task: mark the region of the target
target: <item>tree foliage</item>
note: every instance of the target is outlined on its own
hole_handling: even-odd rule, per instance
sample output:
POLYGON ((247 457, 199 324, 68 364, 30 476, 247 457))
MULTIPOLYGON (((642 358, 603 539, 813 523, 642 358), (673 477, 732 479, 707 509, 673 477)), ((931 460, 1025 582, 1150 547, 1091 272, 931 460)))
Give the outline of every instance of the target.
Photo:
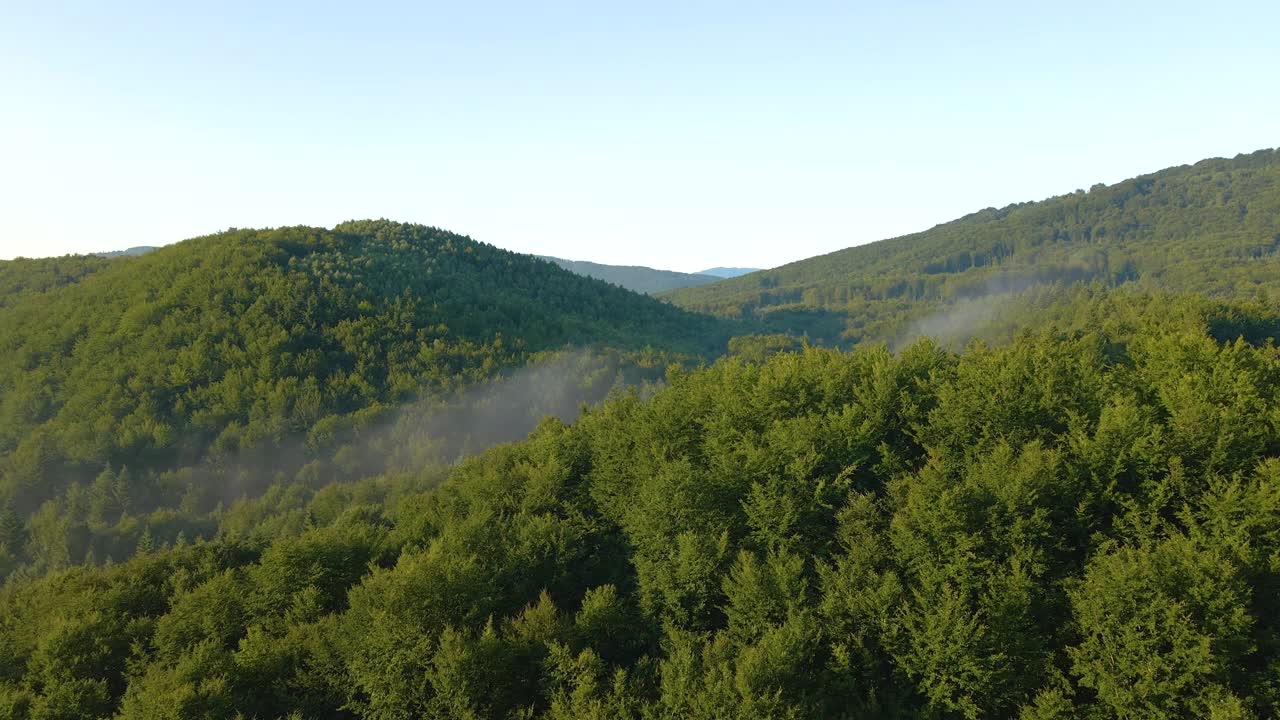
POLYGON ((1017 334, 1010 342, 951 351, 925 340, 893 353, 878 345, 847 353, 810 347, 751 362, 733 356, 696 372, 676 369, 652 398, 623 392, 570 425, 548 420, 527 440, 495 448, 451 468, 440 486, 426 489, 384 475, 298 497, 296 509, 260 500, 256 511, 275 530, 244 534, 228 518, 213 538, 159 547, 108 567, 81 567, 13 578, 0 593, 0 700, 13 717, 473 717, 723 718, 1266 717, 1280 698, 1280 461, 1280 356, 1270 341, 1247 342, 1248 329, 1280 319, 1278 307, 1103 295, 1055 311, 1064 322, 1017 334), (1116 323, 1085 322, 1103 312, 1116 323))
POLYGON ((997 301, 1035 286, 1085 283, 1228 297, 1250 296, 1259 290, 1275 292, 1280 278, 1280 150, 1264 150, 1230 159, 1212 159, 1040 201, 989 208, 922 232, 850 248, 717 283, 668 291, 662 295, 682 307, 725 317, 757 319, 777 331, 848 345, 864 340, 901 341, 923 334, 964 341, 997 301))
MULTIPOLYGON (((345 436, 371 426, 407 402, 440 397, 540 360, 544 353, 589 345, 633 354, 633 359, 611 362, 616 373, 625 365, 662 371, 674 354, 717 355, 727 336, 726 326, 551 265, 437 229, 382 221, 359 221, 327 230, 301 227, 264 231, 233 231, 187 241, 137 257, 22 260, 0 263, 0 497, 26 515, 76 482, 91 486, 89 500, 114 518, 154 496, 177 495, 163 505, 211 503, 200 483, 175 475, 147 480, 146 474, 202 465, 195 473, 210 473, 208 458, 222 458, 221 464, 274 462, 289 471, 340 447, 345 436), (94 479, 126 466, 135 474, 128 492, 108 501, 94 479), (308 452, 288 453, 305 438, 308 452)), ((599 382, 586 377, 601 367, 575 369, 583 382, 599 382)), ((572 400, 599 399, 599 390, 572 400)))
POLYGON ((1172 170, 1052 200, 979 213, 924 233, 674 295, 683 305, 745 320, 712 319, 432 228, 366 220, 323 230, 230 231, 137 256, 0 263, 0 600, 0 716, 39 718, 752 718, 1267 718, 1280 706, 1280 313, 1275 294, 1278 154, 1266 151, 1172 170), (821 346, 877 338, 846 351, 821 346))

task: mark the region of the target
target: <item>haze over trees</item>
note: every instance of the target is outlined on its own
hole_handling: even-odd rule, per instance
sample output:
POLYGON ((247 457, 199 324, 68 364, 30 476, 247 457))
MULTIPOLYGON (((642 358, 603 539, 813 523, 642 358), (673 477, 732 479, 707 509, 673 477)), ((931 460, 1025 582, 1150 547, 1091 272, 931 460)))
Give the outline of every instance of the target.
POLYGON ((998 348, 976 346, 959 355, 924 341, 893 355, 883 348, 779 354, 763 364, 726 360, 698 373, 676 373, 650 401, 621 396, 569 426, 549 421, 525 442, 499 447, 454 468, 438 488, 423 492, 392 475, 328 487, 292 502, 244 504, 222 515, 216 539, 161 549, 147 543, 133 559, 107 567, 83 567, 10 582, 0 595, 0 629, 11 652, 0 683, 0 704, 14 717, 330 717, 1025 717, 1261 717, 1277 704, 1275 557, 1280 551, 1279 362, 1273 345, 1226 339, 1280 321, 1276 307, 1109 297, 1077 307, 1081 325, 1116 301, 1141 321, 1079 330, 1044 328, 998 348))
POLYGON ((671 295, 684 309, 434 228, 383 221, 222 233, 131 257, 0 262, 0 713, 2 718, 694 718, 1021 718, 1272 718, 1280 701, 1280 296, 1275 290, 1280 221, 1277 153, 1265 151, 973 216, 921 233, 671 295))
POLYGON ((720 278, 729 278, 747 274, 759 271, 761 268, 721 267, 716 267, 708 269, 699 272, 699 274, 714 276, 720 278))
POLYGON ((1280 151, 1263 150, 1231 159, 1212 159, 1042 201, 986 209, 920 233, 846 249, 711 285, 672 291, 663 296, 684 308, 730 318, 755 318, 778 332, 790 332, 845 345, 865 340, 894 341, 915 322, 958 302, 1013 293, 1031 286, 1058 283, 1096 283, 1109 287, 1134 283, 1138 288, 1231 297, 1277 288, 1280 276, 1280 151))
POLYGON ((576 261, 547 256, 537 256, 575 273, 605 281, 635 292, 649 294, 671 289, 715 282, 721 278, 708 273, 698 274, 655 269, 641 266, 626 266, 610 265, 586 261, 576 261))
POLYGON ((105 469, 127 467, 133 472, 174 469, 198 462, 211 451, 224 455, 300 437, 315 446, 370 423, 395 407, 418 398, 443 395, 528 363, 542 353, 589 345, 651 355, 647 363, 662 369, 661 353, 715 354, 729 336, 724 323, 571 274, 544 262, 432 228, 364 220, 327 230, 308 228, 229 232, 188 241, 135 258, 65 258, 0 262, 0 382, 0 497, 25 514, 75 481, 87 484, 105 469))
POLYGON ((158 249, 154 246, 136 246, 122 250, 108 251, 93 253, 93 255, 101 257, 135 256, 145 254, 158 249))

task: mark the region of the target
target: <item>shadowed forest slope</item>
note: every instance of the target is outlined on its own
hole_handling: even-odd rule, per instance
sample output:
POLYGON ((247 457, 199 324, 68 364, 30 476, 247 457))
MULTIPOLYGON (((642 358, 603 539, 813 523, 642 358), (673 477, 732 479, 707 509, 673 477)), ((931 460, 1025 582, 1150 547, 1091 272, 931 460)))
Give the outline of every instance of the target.
POLYGON ((1213 296, 1247 296, 1259 289, 1280 289, 1280 151, 1264 150, 1230 159, 1212 159, 1042 201, 983 210, 923 232, 851 248, 705 286, 675 290, 662 295, 681 307, 724 317, 762 319, 774 330, 847 344, 866 339, 890 341, 948 304, 1013 292, 1040 284, 1098 283, 1106 287, 1132 283, 1143 289, 1198 293, 1213 296))

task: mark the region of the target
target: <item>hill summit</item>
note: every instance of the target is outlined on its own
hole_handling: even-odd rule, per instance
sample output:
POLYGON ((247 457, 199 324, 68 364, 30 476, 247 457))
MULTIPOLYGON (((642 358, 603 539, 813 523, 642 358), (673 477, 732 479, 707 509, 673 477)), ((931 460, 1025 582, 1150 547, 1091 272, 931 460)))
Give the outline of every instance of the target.
POLYGON ((105 466, 161 467, 194 460, 211 448, 229 451, 295 434, 308 436, 351 417, 490 378, 504 368, 521 366, 540 351, 584 346, 715 354, 725 341, 721 322, 437 228, 378 220, 342 223, 331 230, 307 227, 231 231, 176 243, 137 257, 51 259, 0 263, 0 285, 20 300, 0 305, 0 468, 0 494, 26 508, 75 478, 90 479, 105 466), (39 270, 40 283, 16 282, 32 270, 39 270))

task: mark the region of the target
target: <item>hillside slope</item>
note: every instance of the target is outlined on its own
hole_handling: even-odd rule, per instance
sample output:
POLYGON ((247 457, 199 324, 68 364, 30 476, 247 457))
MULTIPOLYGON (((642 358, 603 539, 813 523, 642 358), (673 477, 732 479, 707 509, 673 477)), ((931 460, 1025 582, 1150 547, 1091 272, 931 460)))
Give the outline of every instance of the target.
POLYGON ((716 282, 722 278, 706 274, 695 274, 656 269, 642 266, 617 266, 584 261, 567 260, 550 256, 537 256, 543 259, 549 261, 578 274, 611 283, 632 291, 647 294, 668 290, 716 282))
POLYGON ((109 259, 97 256, 64 256, 50 258, 28 259, 24 258, 0 262, 0 308, 17 303, 29 295, 39 294, 77 282, 109 265, 109 259))
MULTIPOLYGON (((0 595, 0 707, 12 718, 498 718, 656 720, 1011 718, 1269 718, 1280 696, 1280 364, 1273 345, 1228 341, 1248 327, 1280 328, 1280 306, 1137 297, 1127 291, 1072 305, 1067 324, 1020 334, 1009 345, 951 353, 925 341, 896 354, 875 345, 844 353, 812 348, 752 364, 729 360, 697 372, 676 374, 651 400, 617 397, 570 426, 547 421, 530 438, 458 464, 444 483, 424 493, 392 477, 274 493, 275 513, 243 505, 220 515, 220 531, 206 542, 158 545, 159 527, 150 524, 129 560, 14 577, 0 595)), ((22 525, 0 512, 0 544, 37 559, 92 521, 82 504, 69 505, 66 526, 22 525)))
POLYGON ((1016 204, 998 210, 989 208, 923 232, 851 248, 707 286, 674 290, 662 296, 685 308, 730 317, 756 317, 767 320, 775 329, 849 343, 864 339, 893 339, 904 327, 951 302, 1013 291, 1037 284, 1087 282, 1228 296, 1280 286, 1280 151, 1264 150, 1230 159, 1212 159, 1042 201, 1016 204))
POLYGON ((171 245, 134 258, 0 262, 0 278, 24 277, 40 269, 37 286, 11 290, 18 299, 0 310, 0 496, 27 508, 74 479, 90 480, 105 467, 167 467, 195 461, 212 448, 224 453, 300 435, 416 398, 489 378, 503 368, 518 366, 540 351, 588 345, 715 355, 727 337, 720 322, 561 269, 547 263, 434 228, 379 221, 346 222, 332 230, 305 228, 228 232, 171 245))

